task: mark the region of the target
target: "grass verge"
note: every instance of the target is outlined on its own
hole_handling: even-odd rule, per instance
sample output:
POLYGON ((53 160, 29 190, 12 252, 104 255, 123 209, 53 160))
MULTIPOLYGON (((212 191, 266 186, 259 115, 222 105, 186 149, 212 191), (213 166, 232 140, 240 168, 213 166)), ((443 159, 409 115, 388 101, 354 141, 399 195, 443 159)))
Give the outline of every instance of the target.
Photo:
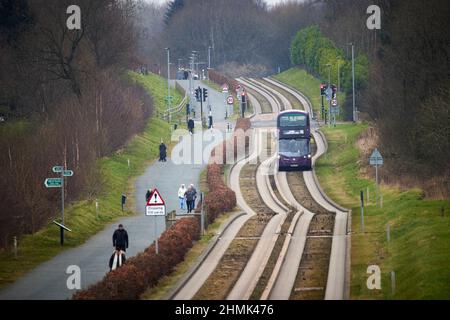
MULTIPOLYGON (((305 71, 305 70, 295 67, 272 77, 274 78, 284 83, 285 83, 298 90, 308 97, 311 102, 313 106, 314 112, 316 115, 320 115, 321 111, 321 104, 320 87, 321 81, 305 71)), ((345 100, 345 93, 338 93, 337 100, 342 104, 345 100)), ((324 100, 325 108, 327 103, 325 98, 324 100)), ((342 116, 342 110, 341 113, 342 116)))
POLYGON ((319 160, 316 167, 319 180, 325 191, 331 198, 348 208, 352 208, 353 216, 352 230, 351 299, 450 299, 450 271, 448 267, 450 259, 450 201, 425 200, 420 189, 402 190, 391 186, 381 185, 381 193, 383 197, 383 208, 375 206, 375 186, 374 179, 365 179, 360 168, 369 161, 361 158, 357 143, 358 138, 369 127, 365 125, 344 124, 334 129, 323 128, 329 144, 329 152, 319 160), (381 270, 381 290, 369 290, 366 285, 368 277, 367 268, 372 265, 378 265, 381 270), (362 190, 366 196, 369 188, 370 200, 365 207, 365 233, 361 233, 359 197, 362 190), (391 270, 396 274, 396 288, 394 293, 391 286, 391 270), (388 244, 386 229, 390 225, 390 241, 388 244))
MULTIPOLYGON (((59 245, 59 229, 51 223, 33 235, 26 235, 19 239, 18 256, 16 260, 12 251, 6 250, 0 252, 0 289, 13 282, 38 265, 50 259, 63 251, 80 245, 87 241, 90 237, 103 229, 108 224, 126 216, 134 214, 134 179, 144 172, 146 167, 159 153, 158 148, 161 138, 165 141, 170 141, 170 128, 168 123, 156 118, 150 118, 145 130, 140 134, 132 138, 125 147, 110 157, 97 159, 96 166, 103 182, 101 191, 97 198, 99 204, 98 217, 95 207, 95 200, 81 200, 68 205, 65 210, 66 224, 74 232, 66 232, 64 248, 59 245), (122 193, 126 193, 128 197, 126 209, 122 213, 120 201, 122 193), (130 160, 130 168, 128 168, 128 160, 130 160)), ((165 86, 165 80, 153 74, 143 76, 130 71, 129 76, 142 84, 147 91, 153 98, 156 110, 164 110, 165 106, 164 97, 161 92, 165 86)), ((181 96, 175 91, 175 101, 181 101, 181 96)))

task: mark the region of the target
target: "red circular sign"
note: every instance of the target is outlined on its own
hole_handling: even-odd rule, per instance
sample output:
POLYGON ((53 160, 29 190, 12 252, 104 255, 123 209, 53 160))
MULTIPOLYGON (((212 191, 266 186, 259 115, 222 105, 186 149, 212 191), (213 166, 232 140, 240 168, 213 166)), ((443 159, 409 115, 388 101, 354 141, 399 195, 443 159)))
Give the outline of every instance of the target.
POLYGON ((231 105, 234 104, 234 97, 230 95, 230 96, 227 97, 227 104, 231 105))

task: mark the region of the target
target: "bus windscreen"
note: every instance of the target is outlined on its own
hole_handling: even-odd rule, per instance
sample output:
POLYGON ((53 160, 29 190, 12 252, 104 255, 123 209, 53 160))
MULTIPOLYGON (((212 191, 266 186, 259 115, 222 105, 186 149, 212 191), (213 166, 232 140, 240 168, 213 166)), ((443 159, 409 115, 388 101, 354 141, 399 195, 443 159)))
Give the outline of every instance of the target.
POLYGON ((286 114, 288 115, 284 115, 280 116, 279 123, 280 127, 303 127, 307 126, 307 116, 302 114, 290 114, 292 115, 286 114))
POLYGON ((288 157, 296 157, 305 156, 309 154, 310 153, 309 146, 309 140, 305 139, 280 139, 279 142, 279 154, 288 157))

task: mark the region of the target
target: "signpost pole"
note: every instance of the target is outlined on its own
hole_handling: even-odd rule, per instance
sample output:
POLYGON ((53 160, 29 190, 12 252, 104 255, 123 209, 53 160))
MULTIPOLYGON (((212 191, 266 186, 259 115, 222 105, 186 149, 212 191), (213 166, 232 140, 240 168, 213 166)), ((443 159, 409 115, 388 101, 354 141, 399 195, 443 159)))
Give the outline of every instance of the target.
POLYGON ((376 205, 378 208, 379 204, 379 194, 378 177, 378 161, 375 165, 376 177, 376 205))
POLYGON ((204 231, 205 227, 204 225, 205 223, 204 213, 205 215, 204 206, 204 196, 202 192, 201 195, 201 209, 202 207, 201 212, 201 235, 204 235, 204 231))
MULTIPOLYGON (((62 225, 65 225, 64 208, 64 176, 65 166, 63 166, 63 170, 61 172, 61 195, 62 213, 62 225)), ((64 244, 64 230, 61 226, 60 229, 60 241, 62 247, 64 244)))
POLYGON ((154 226, 155 242, 155 251, 158 256, 159 253, 158 241, 157 230, 157 217, 155 214, 154 219, 154 226))
POLYGON ((361 204, 361 232, 363 233, 365 232, 364 219, 364 195, 363 191, 360 192, 361 204))

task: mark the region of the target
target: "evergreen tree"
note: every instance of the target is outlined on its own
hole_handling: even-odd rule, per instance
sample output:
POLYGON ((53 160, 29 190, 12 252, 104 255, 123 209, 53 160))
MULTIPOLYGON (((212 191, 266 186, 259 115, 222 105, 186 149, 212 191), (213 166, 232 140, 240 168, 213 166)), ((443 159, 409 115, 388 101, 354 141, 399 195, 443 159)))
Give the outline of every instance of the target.
POLYGON ((170 2, 169 2, 167 10, 165 14, 165 16, 164 20, 167 26, 169 24, 171 19, 175 14, 175 13, 183 8, 185 4, 185 0, 174 0, 170 2))

